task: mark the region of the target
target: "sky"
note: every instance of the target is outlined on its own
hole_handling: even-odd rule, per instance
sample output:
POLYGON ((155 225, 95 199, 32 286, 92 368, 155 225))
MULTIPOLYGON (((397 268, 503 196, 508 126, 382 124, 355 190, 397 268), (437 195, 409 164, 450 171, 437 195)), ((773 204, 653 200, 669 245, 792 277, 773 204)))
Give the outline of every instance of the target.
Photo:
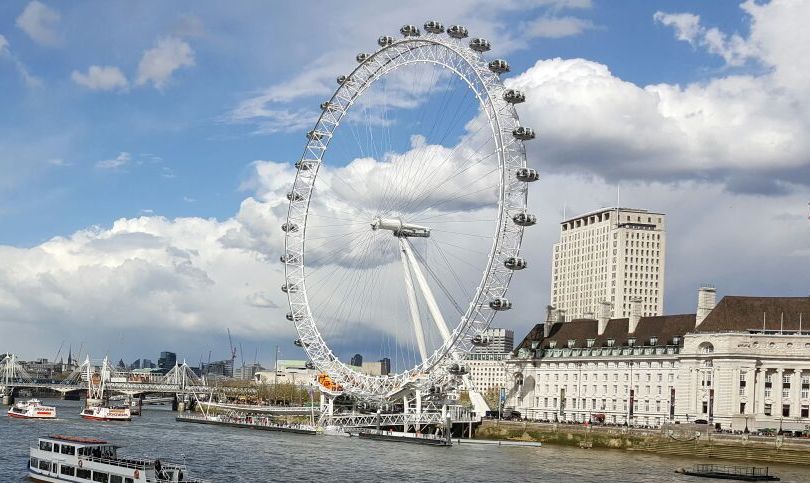
POLYGON ((531 268, 517 275, 509 292, 515 308, 497 318, 494 325, 512 328, 519 339, 542 318, 548 301, 551 252, 563 216, 615 205, 618 186, 622 205, 667 213, 668 246, 664 304, 666 313, 694 313, 700 283, 714 283, 720 295, 806 296, 810 291, 810 137, 810 30, 810 1, 699 2, 566 0, 405 2, 380 9, 376 2, 309 2, 305 5, 261 2, 71 2, 11 0, 0 4, 0 348, 27 357, 53 357, 61 345, 129 361, 171 349, 190 362, 228 357, 227 327, 249 359, 271 364, 278 344, 281 358, 302 359, 281 291, 284 197, 321 102, 335 91, 335 77, 353 69, 357 52, 375 50, 379 35, 395 35, 404 23, 421 25, 428 19, 467 26, 472 34, 492 41, 491 57, 508 58, 512 72, 501 76, 507 86, 525 90, 528 100, 517 108, 522 124, 533 127, 539 135, 527 148, 528 164, 541 172, 542 181, 532 184, 529 204, 540 220, 527 234, 522 248, 531 268))

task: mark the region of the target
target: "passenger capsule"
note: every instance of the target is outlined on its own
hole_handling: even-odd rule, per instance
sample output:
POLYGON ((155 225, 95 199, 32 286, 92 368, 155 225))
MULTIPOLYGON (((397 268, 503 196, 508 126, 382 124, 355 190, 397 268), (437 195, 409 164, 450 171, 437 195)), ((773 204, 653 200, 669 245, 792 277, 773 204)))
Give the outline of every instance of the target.
POLYGON ((291 233, 299 231, 298 230, 298 225, 294 223, 283 223, 281 229, 285 232, 291 233))
POLYGON ((434 34, 440 34, 444 32, 444 27, 442 23, 437 21, 432 20, 428 21, 424 24, 424 29, 428 32, 434 34))
POLYGON ((489 303, 489 307, 494 310, 498 311, 502 311, 511 309, 512 303, 508 299, 499 297, 494 299, 489 303))
POLYGON ((481 53, 489 51, 491 48, 490 42, 488 40, 481 38, 475 38, 470 41, 469 45, 471 49, 477 52, 481 52, 481 53))
POLYGON ((403 36, 408 37, 415 37, 420 36, 420 31, 417 26, 411 25, 404 25, 400 30, 400 32, 403 36))
POLYGON ((539 180, 540 177, 538 171, 534 169, 522 167, 516 170, 516 177, 519 181, 526 182, 533 182, 539 180))
POLYGON ((299 193, 293 192, 288 192, 286 196, 289 201, 294 201, 292 202, 300 201, 304 200, 304 196, 299 193))
POLYGON ((344 75, 343 75, 336 77, 336 80, 339 85, 343 85, 349 81, 350 80, 348 76, 344 75))
POLYGON ((286 283, 281 286, 281 290, 285 293, 297 293, 298 291, 298 286, 294 284, 290 284, 286 283))
POLYGON ((391 45, 395 42, 394 41, 393 37, 389 36, 383 36, 379 37, 377 42, 380 47, 386 47, 391 45))
POLYGON ((357 53, 356 59, 358 63, 362 63, 366 61, 370 56, 370 54, 366 53, 359 53, 358 55, 357 53))
POLYGON ((489 344, 489 338, 478 334, 473 337, 471 341, 473 345, 477 347, 481 347, 485 346, 489 344))
POLYGON ((448 371, 450 374, 455 375, 464 375, 468 373, 466 366, 456 363, 454 363, 449 366, 448 371))
POLYGON ((525 94, 521 91, 513 89, 508 89, 504 91, 503 98, 505 101, 512 104, 516 104, 525 102, 525 94))
POLYGON ((287 320, 290 321, 298 321, 303 320, 304 316, 303 314, 297 314, 293 315, 293 313, 289 312, 286 315, 287 320))
POLYGON ((294 341, 294 345, 298 347, 304 347, 304 344, 302 340, 300 339, 295 339, 294 341))
POLYGON ((328 101, 326 102, 321 103, 320 107, 322 111, 327 111, 332 112, 338 109, 337 105, 328 101))
POLYGON ((512 131, 513 136, 517 139, 522 140, 531 140, 535 138, 535 134, 533 129, 527 127, 519 126, 512 131))
POLYGON ((313 370, 316 368, 313 362, 309 361, 308 360, 305 364, 305 368, 308 369, 313 370))
POLYGON ((514 270, 522 270, 526 268, 528 264, 524 258, 518 257, 510 257, 504 260, 504 265, 507 269, 514 270))
POLYGON ((535 215, 524 212, 520 212, 512 217, 514 223, 520 226, 531 226, 535 224, 537 220, 535 215))
POLYGON ((497 74, 502 74, 510 71, 510 67, 506 61, 501 59, 496 59, 492 61, 488 64, 489 70, 497 74))
POLYGON ((295 163, 295 167, 303 171, 307 171, 316 167, 319 162, 318 160, 300 160, 295 163))
POLYGON ((312 130, 307 133, 307 138, 310 140, 319 140, 323 138, 327 133, 320 131, 314 130, 312 130))
POLYGON ((459 25, 453 25, 447 29, 447 32, 450 37, 458 39, 462 39, 468 37, 468 31, 466 27, 459 25))

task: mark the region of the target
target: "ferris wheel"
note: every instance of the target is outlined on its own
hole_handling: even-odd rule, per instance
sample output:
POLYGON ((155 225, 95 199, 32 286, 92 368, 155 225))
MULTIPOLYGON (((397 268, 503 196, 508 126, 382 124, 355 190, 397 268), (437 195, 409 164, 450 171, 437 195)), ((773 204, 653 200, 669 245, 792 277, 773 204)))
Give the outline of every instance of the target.
POLYGON ((465 375, 464 355, 489 342, 483 335, 496 313, 512 308, 506 293, 514 272, 528 267, 519 252, 524 228, 536 224, 536 216, 527 211, 527 184, 539 179, 537 171, 527 167, 524 143, 536 137, 531 128, 520 125, 515 105, 526 100, 522 91, 505 87, 499 76, 510 70, 507 61, 483 59, 491 44, 483 38, 469 38, 467 28, 455 24, 446 29, 439 21, 427 21, 422 30, 412 24, 401 27, 401 37, 381 36, 376 51, 356 55, 358 65, 351 73, 337 77, 338 87, 330 99, 320 105, 321 113, 307 140, 288 199, 283 261, 290 312, 286 315, 298 331, 297 345, 305 350, 313 366, 327 376, 332 390, 367 399, 384 400, 409 388, 429 389, 465 375), (354 353, 376 362, 363 365, 354 353))

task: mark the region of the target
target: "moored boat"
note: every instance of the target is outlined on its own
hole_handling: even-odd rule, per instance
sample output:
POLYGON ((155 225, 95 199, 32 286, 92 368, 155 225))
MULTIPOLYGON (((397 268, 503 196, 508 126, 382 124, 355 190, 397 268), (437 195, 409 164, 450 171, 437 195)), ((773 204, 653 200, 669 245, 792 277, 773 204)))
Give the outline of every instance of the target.
POLYGON ((676 470, 676 473, 707 478, 743 481, 780 481, 780 478, 770 474, 768 467, 743 466, 734 466, 707 464, 699 464, 690 469, 680 468, 676 470))
POLYGON ((131 421, 131 411, 129 407, 118 407, 96 406, 88 406, 80 413, 81 417, 88 420, 105 421, 131 421))
POLYGON ((39 438, 37 447, 31 447, 28 465, 28 476, 35 481, 52 483, 61 482, 92 481, 114 483, 206 483, 202 480, 189 478, 185 465, 156 460, 132 458, 119 456, 117 451, 120 447, 102 440, 60 435, 39 438))
POLYGON ((8 411, 8 416, 13 418, 24 419, 52 419, 56 418, 56 408, 51 406, 45 406, 37 399, 31 399, 27 401, 14 404, 8 411))

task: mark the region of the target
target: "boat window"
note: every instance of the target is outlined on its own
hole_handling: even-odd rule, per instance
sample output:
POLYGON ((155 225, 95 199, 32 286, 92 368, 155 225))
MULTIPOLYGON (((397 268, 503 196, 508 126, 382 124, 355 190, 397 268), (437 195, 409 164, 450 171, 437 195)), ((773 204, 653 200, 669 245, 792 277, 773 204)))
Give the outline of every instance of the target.
POLYGON ((56 443, 54 443, 53 446, 53 452, 59 453, 60 449, 60 445, 56 443))
POLYGON ((134 480, 131 478, 127 477, 124 479, 124 483, 134 483, 134 480))
POLYGON ((51 442, 45 441, 40 441, 40 450, 46 451, 50 451, 52 450, 52 446, 51 442))
POLYGON ((76 473, 76 477, 89 480, 91 477, 91 471, 87 469, 79 468, 77 468, 76 473))
POLYGON ((75 455, 75 446, 62 444, 61 448, 61 452, 62 454, 71 455, 75 455))
POLYGON ((41 460, 39 462, 39 469, 41 470, 50 471, 51 465, 49 461, 41 460))
POLYGON ((32 457, 30 460, 30 467, 33 468, 37 468, 38 466, 38 459, 32 457))
POLYGON ((110 475, 110 483, 123 483, 123 478, 122 476, 114 475, 110 475))
POLYGON ((109 479, 109 475, 107 473, 94 471, 93 474, 93 481, 103 483, 108 483, 109 479))
POLYGON ((62 465, 60 469, 60 473, 64 475, 72 476, 76 475, 75 474, 76 467, 66 465, 62 465))

